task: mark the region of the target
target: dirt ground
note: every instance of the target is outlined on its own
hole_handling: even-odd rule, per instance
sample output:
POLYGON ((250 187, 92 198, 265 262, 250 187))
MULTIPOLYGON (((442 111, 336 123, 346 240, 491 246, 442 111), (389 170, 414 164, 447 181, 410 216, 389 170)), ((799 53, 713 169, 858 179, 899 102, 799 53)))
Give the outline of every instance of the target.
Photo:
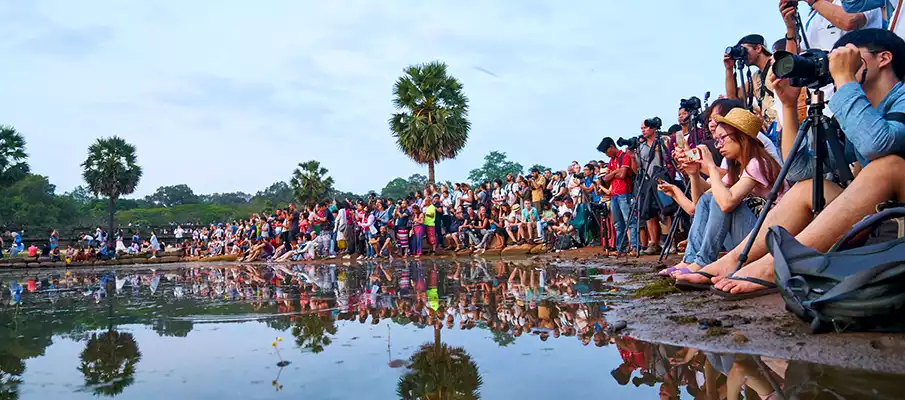
MULTIPOLYGON (((613 306, 605 317, 610 324, 624 320, 628 327, 622 332, 638 339, 700 349, 713 352, 752 354, 888 373, 905 373, 905 334, 857 333, 843 333, 811 334, 807 324, 785 310, 783 301, 778 294, 742 301, 730 302, 708 292, 682 292, 653 297, 630 298, 613 306), (713 319, 723 326, 716 328, 701 327, 701 319, 715 326, 713 319)), ((658 263, 656 257, 644 257, 629 260, 608 258, 590 250, 562 253, 536 257, 538 261, 547 260, 560 266, 612 266, 617 273, 628 274, 628 279, 614 284, 629 293, 653 283, 665 283, 654 273, 664 266, 677 264, 680 260, 675 256, 663 263, 658 263)))

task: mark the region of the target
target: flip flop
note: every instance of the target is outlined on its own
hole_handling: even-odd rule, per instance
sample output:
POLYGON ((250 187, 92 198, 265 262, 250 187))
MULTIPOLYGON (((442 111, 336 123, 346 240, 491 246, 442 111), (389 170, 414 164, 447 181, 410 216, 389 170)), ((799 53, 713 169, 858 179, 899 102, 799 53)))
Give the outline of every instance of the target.
POLYGON ((719 296, 724 300, 729 301, 736 301, 756 298, 772 294, 779 292, 777 285, 773 282, 762 280, 757 278, 738 276, 730 276, 725 279, 740 281, 744 281, 757 284, 766 287, 762 289, 751 292, 734 294, 717 289, 713 286, 710 290, 719 296))
POLYGON ((679 268, 672 267, 668 267, 667 269, 661 270, 657 273, 657 275, 663 277, 667 277, 671 276, 673 272, 680 271, 686 271, 682 274, 686 274, 691 272, 686 268, 679 269, 679 268))
MULTIPOLYGON (((683 291, 704 291, 709 290, 713 287, 712 283, 702 284, 704 283, 696 283, 679 280, 676 280, 675 287, 683 291)), ((700 271, 691 273, 703 276, 709 279, 711 279, 715 276, 706 272, 700 271)))

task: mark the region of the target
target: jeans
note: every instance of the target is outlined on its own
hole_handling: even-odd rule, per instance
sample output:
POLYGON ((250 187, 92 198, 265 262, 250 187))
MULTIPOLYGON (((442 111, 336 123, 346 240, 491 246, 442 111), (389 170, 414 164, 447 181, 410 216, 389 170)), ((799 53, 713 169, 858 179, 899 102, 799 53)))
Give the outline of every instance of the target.
POLYGON ((459 236, 462 247, 467 248, 471 246, 478 245, 479 241, 473 229, 469 228, 459 229, 459 236))
POLYGON ((490 229, 482 230, 482 238, 477 246, 484 251, 489 245, 495 233, 495 230, 490 229))
POLYGON ((717 260, 720 250, 729 250, 737 246, 748 235, 755 225, 757 217, 745 204, 740 204, 731 212, 723 212, 713 197, 712 193, 706 193, 699 198, 688 237, 688 243, 683 261, 687 263, 694 263, 701 266, 706 266, 717 260))
POLYGON ((375 255, 374 245, 373 247, 370 242, 372 235, 369 230, 365 232, 365 239, 366 253, 366 257, 371 257, 375 255))
POLYGON ((335 231, 331 232, 331 236, 329 250, 329 256, 331 257, 335 257, 336 255, 336 244, 337 234, 335 231))
POLYGON ((638 249, 638 238, 636 234, 638 230, 637 222, 637 218, 632 218, 631 213, 632 194, 617 195, 611 198, 611 211, 613 218, 614 226, 616 233, 616 247, 617 251, 626 252, 626 237, 625 237, 627 221, 631 221, 631 230, 629 235, 630 239, 631 247, 634 251, 638 249))

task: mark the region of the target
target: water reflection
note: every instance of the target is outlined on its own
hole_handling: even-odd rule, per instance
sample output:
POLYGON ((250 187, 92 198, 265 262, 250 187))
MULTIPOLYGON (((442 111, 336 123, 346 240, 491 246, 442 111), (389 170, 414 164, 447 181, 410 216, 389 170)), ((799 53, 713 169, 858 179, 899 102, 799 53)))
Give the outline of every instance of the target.
MULTIPOLYGON (((159 398, 139 387, 160 376, 151 366, 143 367, 143 351, 153 358, 178 340, 200 346, 204 340, 223 340, 222 351, 237 362, 236 381, 217 378, 238 393, 252 365, 259 365, 254 350, 242 351, 251 342, 270 344, 275 336, 287 336, 286 345, 263 364, 273 367, 279 360, 293 360, 266 374, 276 396, 313 384, 312 373, 292 373, 303 367, 332 372, 335 380, 320 397, 351 398, 354 388, 343 385, 353 363, 374 357, 382 368, 365 374, 382 377, 364 397, 418 399, 514 397, 512 380, 521 380, 532 389, 519 397, 561 396, 586 393, 584 386, 542 386, 543 380, 585 378, 611 393, 629 390, 663 398, 735 399, 740 398, 818 398, 832 392, 848 399, 870 393, 872 398, 897 397, 896 376, 865 373, 768 358, 708 353, 693 349, 638 341, 615 333, 604 317, 605 309, 622 299, 612 270, 589 268, 556 268, 527 263, 477 261, 469 263, 415 261, 390 264, 331 265, 205 266, 169 270, 47 271, 0 275, 4 289, 0 297, 0 399, 16 398, 36 375, 79 373, 74 392, 108 396, 124 393, 139 397, 159 398), (55 370, 57 363, 42 371, 28 368, 48 355, 49 349, 71 342, 80 344, 75 371, 55 370), (239 336, 240 326, 269 326, 269 333, 239 336), (575 360, 598 346, 593 355, 606 364, 575 360), (351 356, 340 349, 362 343, 351 356), (565 365, 570 369, 548 370, 545 365, 565 365), (207 339, 197 338, 195 330, 203 330, 207 339), (489 351, 485 343, 495 347, 506 351, 489 351)), ((185 362, 201 362, 189 354, 174 354, 166 366, 177 376, 191 371, 185 362)), ((203 354, 209 368, 225 359, 203 354)))

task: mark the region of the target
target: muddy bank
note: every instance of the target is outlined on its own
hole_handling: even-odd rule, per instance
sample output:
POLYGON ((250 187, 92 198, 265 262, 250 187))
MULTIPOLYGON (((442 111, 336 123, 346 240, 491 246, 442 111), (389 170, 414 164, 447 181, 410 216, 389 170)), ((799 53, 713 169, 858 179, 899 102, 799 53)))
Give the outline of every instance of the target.
MULTIPOLYGON (((623 333, 642 340, 676 345, 714 352, 754 354, 880 372, 905 373, 905 334, 847 333, 810 334, 809 326, 784 309, 784 303, 778 294, 737 302, 730 302, 708 292, 686 292, 663 294, 657 296, 633 298, 638 288, 668 288, 667 293, 676 291, 669 279, 656 277, 655 272, 660 269, 655 257, 644 257, 627 261, 595 256, 574 259, 569 256, 552 255, 544 258, 556 265, 565 267, 612 266, 618 273, 629 274, 630 280, 614 283, 626 292, 625 300, 613 305, 606 315, 608 322, 626 321, 628 327, 623 333)), ((678 258, 674 257, 663 264, 672 265, 678 262, 678 258)))

